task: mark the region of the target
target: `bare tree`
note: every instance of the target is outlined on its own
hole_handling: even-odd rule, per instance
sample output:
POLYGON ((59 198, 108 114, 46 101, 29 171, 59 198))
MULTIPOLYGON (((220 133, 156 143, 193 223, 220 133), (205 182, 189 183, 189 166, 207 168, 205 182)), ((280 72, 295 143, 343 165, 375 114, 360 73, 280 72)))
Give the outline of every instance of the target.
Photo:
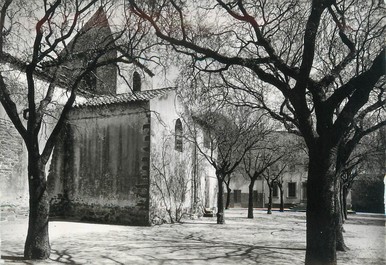
POLYGON ((204 136, 210 144, 206 147, 195 141, 199 151, 213 167, 216 172, 216 176, 218 184, 217 205, 218 210, 217 215, 217 223, 221 224, 225 223, 224 212, 224 183, 229 175, 236 170, 246 153, 258 142, 261 135, 255 133, 264 115, 258 115, 254 112, 245 112, 245 110, 238 108, 235 109, 223 107, 221 113, 208 111, 198 115, 193 115, 195 122, 201 126, 206 132, 204 136))
POLYGON ((151 190, 152 190, 153 201, 157 201, 157 205, 149 206, 154 208, 152 212, 158 212, 152 219, 160 219, 156 222, 169 222, 173 223, 180 222, 183 217, 188 213, 185 204, 187 195, 189 191, 190 182, 187 175, 185 161, 172 156, 171 150, 174 151, 173 144, 174 137, 170 137, 164 136, 160 152, 153 153, 151 161, 152 161, 151 167, 154 172, 153 176, 150 181, 151 190), (167 215, 165 219, 163 210, 165 210, 167 215))
POLYGON ((44 259, 50 255, 50 248, 48 230, 49 202, 47 190, 46 166, 65 125, 66 119, 79 93, 88 94, 99 93, 99 85, 103 86, 104 81, 98 78, 99 69, 119 72, 119 65, 133 63, 144 69, 148 70, 139 60, 146 49, 145 45, 141 45, 149 28, 122 6, 118 9, 119 1, 99 1, 95 0, 83 1, 38 1, 6 0, 0 3, 0 59, 2 70, 0 74, 0 100, 7 114, 24 141, 28 152, 29 205, 30 209, 28 230, 24 253, 26 259, 44 259), (11 84, 16 79, 21 86, 24 102, 18 102, 11 84), (41 136, 44 122, 51 119, 53 129, 49 132, 47 138, 42 140, 41 136), (110 28, 108 20, 114 12, 114 22, 110 28), (116 10, 123 10, 118 16, 116 10), (88 23, 84 23, 94 13, 88 23))
POLYGON ((250 181, 249 188, 249 197, 248 218, 253 218, 253 189, 255 181, 260 178, 264 177, 270 190, 270 188, 279 188, 281 201, 280 206, 282 212, 284 209, 284 205, 282 185, 284 181, 284 175, 292 165, 296 165, 299 164, 303 157, 301 146, 302 146, 298 136, 284 132, 276 131, 271 128, 266 130, 264 134, 266 136, 257 144, 255 148, 249 151, 243 160, 243 170, 250 181))
POLYGON ((376 123, 363 130, 363 123, 366 121, 362 121, 349 132, 355 136, 346 137, 340 144, 338 148, 337 164, 336 171, 338 182, 338 192, 336 196, 337 205, 340 207, 339 215, 337 215, 337 221, 336 234, 337 241, 336 245, 338 251, 345 251, 349 248, 346 246, 342 232, 344 231, 343 226, 344 220, 347 219, 347 197, 353 183, 361 171, 369 170, 375 172, 376 172, 385 167, 381 164, 384 163, 382 155, 384 153, 385 147, 381 137, 382 131, 377 130, 383 127, 384 122, 376 123))
MULTIPOLYGON (((280 155, 277 156, 273 154, 272 149, 266 148, 258 147, 249 151, 243 160, 243 168, 250 181, 248 188, 249 191, 248 196, 248 213, 247 218, 253 218, 253 204, 254 200, 253 195, 253 190, 256 180, 265 176, 266 172, 272 166, 276 163, 281 159, 280 155)), ((269 141, 266 139, 267 143, 269 141)))
POLYGON ((273 166, 271 167, 273 168, 269 167, 263 174, 263 176, 266 181, 268 188, 269 191, 268 202, 267 214, 272 214, 272 206, 273 190, 275 186, 277 187, 279 178, 282 174, 286 167, 286 165, 281 165, 277 164, 273 166))
POLYGON ((230 196, 232 189, 231 191, 230 184, 231 178, 231 174, 230 174, 225 178, 224 183, 226 187, 227 192, 226 194, 226 198, 225 209, 229 209, 230 203, 230 196))
POLYGON ((335 171, 336 152, 339 144, 360 112, 372 106, 366 116, 370 115, 382 107, 375 102, 383 101, 385 95, 383 91, 382 81, 385 75, 385 50, 383 42, 384 26, 382 22, 385 18, 384 5, 381 1, 344 0, 339 2, 327 0, 319 1, 220 1, 197 1, 193 2, 161 1, 142 2, 129 0, 135 13, 151 24, 157 36, 171 45, 173 49, 192 58, 195 67, 201 71, 219 73, 225 84, 250 95, 241 103, 269 111, 272 116, 283 123, 289 131, 297 131, 304 139, 308 148, 309 160, 307 190, 307 241, 306 264, 336 264, 335 235, 335 218, 338 210, 334 202, 337 191, 335 171), (270 93, 276 93, 276 104, 271 104, 266 96, 270 93), (195 18, 189 14, 196 14, 195 18))

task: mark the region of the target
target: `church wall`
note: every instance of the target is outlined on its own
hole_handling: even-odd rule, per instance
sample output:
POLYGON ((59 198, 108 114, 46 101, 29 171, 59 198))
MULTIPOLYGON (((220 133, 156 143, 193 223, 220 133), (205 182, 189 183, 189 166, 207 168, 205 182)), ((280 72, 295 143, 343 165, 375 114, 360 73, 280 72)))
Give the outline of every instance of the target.
MULTIPOLYGON (((218 189, 217 184, 218 182, 215 174, 215 170, 212 165, 210 165, 206 158, 202 155, 196 146, 194 152, 196 153, 197 161, 197 176, 200 180, 198 184, 199 186, 197 193, 198 201, 198 206, 201 207, 213 209, 216 213, 217 209, 217 195, 218 189)), ((196 126, 196 141, 199 145, 201 150, 205 152, 210 152, 210 149, 204 146, 204 132, 200 126, 196 126)))
POLYGON ((175 150, 175 122, 179 118, 176 97, 174 92, 170 92, 160 97, 150 100, 151 116, 151 138, 150 183, 150 196, 149 200, 150 212, 150 219, 152 223, 171 222, 168 211, 174 216, 176 211, 188 212, 190 208, 191 196, 191 160, 192 158, 184 141, 182 141, 182 152, 175 150), (168 190, 172 191, 170 194, 168 190))
POLYGON ((28 194, 27 171, 26 163, 27 161, 25 148, 21 137, 10 120, 8 118, 2 106, 0 104, 0 184, 0 193, 1 205, 12 205, 23 206, 27 205, 28 194))
POLYGON ((76 109, 72 112, 69 125, 66 132, 65 141, 55 151, 52 164, 52 174, 56 174, 49 185, 52 199, 51 206, 51 215, 54 217, 104 223, 143 225, 149 225, 148 203, 149 155, 149 145, 150 141, 149 132, 150 126, 146 103, 117 104, 106 107, 92 107, 76 109))
MULTIPOLYGON (((193 124, 187 124, 187 118, 183 117, 184 110, 180 104, 175 92, 172 91, 159 98, 152 99, 150 103, 151 113, 151 161, 150 165, 151 169, 150 178, 150 216, 152 223, 168 222, 172 221, 168 213, 169 210, 174 217, 176 210, 188 215, 198 215, 202 214, 202 209, 205 205, 205 184, 210 185, 210 182, 206 183, 206 179, 212 173, 205 162, 200 156, 193 143, 187 139, 190 138, 188 125, 193 128, 193 124), (176 148, 176 132, 176 125, 178 118, 181 121, 182 127, 181 137, 182 149, 176 148), (172 191, 170 194, 168 190, 172 191)), ((211 187, 208 186, 207 192, 214 192, 215 186, 211 187)))

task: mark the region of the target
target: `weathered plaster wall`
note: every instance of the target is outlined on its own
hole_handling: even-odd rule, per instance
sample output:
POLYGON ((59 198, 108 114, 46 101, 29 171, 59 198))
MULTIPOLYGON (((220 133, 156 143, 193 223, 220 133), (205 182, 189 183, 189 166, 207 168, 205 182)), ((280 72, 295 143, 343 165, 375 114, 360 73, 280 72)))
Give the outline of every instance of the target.
POLYGON ((22 139, 10 120, 6 116, 4 109, 0 105, 0 184, 0 197, 2 205, 19 205, 23 206, 27 204, 28 186, 27 188, 26 154, 22 139))
POLYGON ((148 75, 144 70, 139 67, 134 65, 135 64, 128 64, 130 65, 126 65, 120 66, 121 71, 125 73, 124 78, 120 75, 115 75, 117 76, 116 81, 116 92, 117 94, 128 93, 132 93, 133 91, 133 74, 135 71, 140 74, 141 80, 141 91, 152 90, 153 88, 153 78, 148 75))
MULTIPOLYGON (((200 187, 197 192, 198 201, 198 205, 206 208, 210 208, 216 211, 217 207, 217 198, 218 186, 217 188, 218 183, 213 166, 209 164, 207 160, 200 152, 196 147, 194 151, 197 155, 197 177, 201 181, 197 184, 201 186, 200 187)), ((210 152, 210 149, 204 146, 204 134, 202 128, 197 126, 196 136, 196 141, 200 147, 201 150, 205 152, 210 152)))
POLYGON ((147 103, 126 103, 97 108, 93 107, 76 109, 71 113, 70 125, 66 133, 65 141, 55 150, 52 164, 51 173, 55 175, 49 184, 49 188, 52 198, 51 215, 87 221, 121 224, 149 225, 148 205, 150 132, 150 117, 147 111, 147 103))
POLYGON ((174 91, 170 92, 160 97, 150 100, 151 118, 151 149, 150 172, 150 196, 149 200, 150 212, 150 219, 152 223, 159 223, 171 221, 167 213, 168 210, 172 212, 174 217, 177 208, 182 211, 187 212, 190 210, 191 184, 191 164, 190 154, 185 142, 183 145, 183 152, 178 152, 175 148, 174 135, 175 121, 179 118, 178 111, 178 107, 174 91), (168 190, 173 190, 177 192, 168 193, 168 190))
POLYGON ((167 213, 168 209, 174 213, 177 209, 187 214, 201 214, 202 209, 206 204, 210 207, 214 207, 214 201, 209 201, 215 191, 215 185, 210 181, 210 177, 214 175, 213 171, 202 158, 192 142, 187 139, 193 135, 188 135, 189 131, 183 117, 184 110, 179 101, 174 90, 161 97, 153 99, 150 102, 152 131, 151 129, 150 198, 150 218, 153 223, 171 221, 167 213), (182 152, 175 149, 175 127, 176 121, 180 118, 183 125, 182 152), (159 168, 164 170, 164 176, 159 172, 159 168), (169 194, 168 189, 173 191, 169 194))
MULTIPOLYGON (((231 191, 230 202, 230 206, 231 208, 236 207, 241 207, 246 208, 248 207, 249 191, 249 178, 238 173, 234 173, 233 175, 232 173, 232 178, 230 184, 231 191), (241 190, 241 202, 235 203, 234 196, 235 198, 234 191, 235 190, 241 190)), ((254 185, 254 189, 253 190, 258 193, 258 194, 257 198, 255 195, 254 207, 263 207, 263 196, 264 192, 263 188, 263 184, 261 180, 256 180, 254 185)), ((225 185, 224 186, 224 201, 225 203, 227 197, 225 185)))

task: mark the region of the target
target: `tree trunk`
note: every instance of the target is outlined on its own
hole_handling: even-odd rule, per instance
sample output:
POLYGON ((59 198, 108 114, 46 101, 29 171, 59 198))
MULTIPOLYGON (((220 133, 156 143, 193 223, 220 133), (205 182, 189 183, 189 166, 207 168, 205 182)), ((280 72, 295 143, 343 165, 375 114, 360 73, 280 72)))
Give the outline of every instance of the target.
POLYGON ((282 185, 279 185, 280 197, 280 212, 284 212, 284 198, 283 189, 282 185))
POLYGON ((349 249, 345 243, 343 233, 344 231, 343 226, 343 222, 342 215, 339 213, 337 213, 336 219, 337 217, 336 223, 337 221, 336 228, 336 250, 345 252, 345 251, 349 250, 349 249))
POLYGON ((335 181, 337 182, 338 187, 336 187, 335 199, 336 205, 336 250, 339 251, 346 251, 349 249, 346 245, 344 241, 343 231, 344 233, 343 224, 343 216, 342 211, 341 196, 341 192, 340 192, 342 189, 341 184, 339 180, 335 181))
POLYGON ((248 216, 246 217, 250 218, 254 218, 253 213, 253 209, 254 205, 253 204, 254 200, 253 193, 253 189, 255 180, 253 179, 251 179, 249 186, 248 203, 248 216))
POLYGON ((347 210, 347 197, 349 192, 347 187, 345 185, 343 188, 343 194, 342 198, 343 200, 342 204, 343 208, 344 219, 346 220, 348 219, 347 210))
POLYGON ((326 143, 318 143, 309 151, 309 167, 307 187, 307 219, 306 254, 305 265, 336 265, 336 232, 335 191, 335 172, 336 148, 329 147, 326 143))
POLYGON ((217 224, 223 224, 225 223, 224 214, 224 209, 223 192, 224 192, 223 185, 223 179, 221 176, 217 176, 218 184, 218 189, 217 208, 218 208, 217 215, 217 224))
MULTIPOLYGON (((344 185, 342 181, 339 184, 339 188, 337 189, 338 191, 337 197, 339 201, 338 202, 340 207, 338 208, 340 208, 340 212, 342 220, 344 220, 344 212, 343 203, 344 205, 343 200, 343 187, 344 185)), ((340 178, 338 173, 338 178, 340 178)))
POLYGON ((267 214, 272 214, 272 197, 273 189, 272 185, 268 185, 269 189, 269 200, 268 205, 267 214))
POLYGON ((226 185, 227 191, 226 204, 225 209, 229 209, 230 203, 230 195, 232 190, 229 188, 229 185, 226 185))
POLYGON ((46 187, 45 165, 44 165, 37 159, 29 158, 28 172, 29 182, 29 223, 26 241, 24 251, 24 257, 27 259, 47 259, 50 255, 50 249, 48 229, 49 215, 49 199, 46 187))

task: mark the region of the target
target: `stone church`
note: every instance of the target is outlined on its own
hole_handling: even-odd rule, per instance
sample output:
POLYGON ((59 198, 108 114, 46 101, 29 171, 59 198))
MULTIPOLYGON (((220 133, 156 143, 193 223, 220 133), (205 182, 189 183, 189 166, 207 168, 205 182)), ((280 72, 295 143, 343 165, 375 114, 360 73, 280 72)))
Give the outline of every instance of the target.
MULTIPOLYGON (((69 115, 67 124, 60 141, 55 148, 51 160, 48 177, 48 189, 51 199, 51 217, 57 220, 71 220, 133 225, 148 225, 155 223, 178 221, 178 216, 201 213, 203 207, 210 208, 215 207, 216 189, 215 173, 198 153, 192 141, 187 141, 188 126, 194 128, 196 140, 202 138, 200 128, 183 117, 185 109, 177 95, 176 89, 172 87, 153 89, 150 74, 137 65, 132 65, 132 75, 124 77, 131 82, 131 88, 124 93, 116 93, 122 90, 119 85, 116 67, 105 66, 100 68, 83 82, 85 93, 79 98, 69 115)), ((11 204, 22 204, 27 196, 26 151, 21 139, 4 113, 0 113, 2 147, 0 151, 1 166, 0 175, 9 189, 1 189, 2 199, 11 204), (20 185, 15 186, 15 180, 20 181, 20 185)), ((79 37, 75 36, 67 50, 78 51, 91 46, 94 37, 107 39, 111 32, 108 21, 103 9, 99 9, 84 26, 79 37)), ((64 70, 61 74, 62 78, 71 78, 71 73, 64 70)), ((111 52, 105 56, 117 56, 116 52, 111 52)))

